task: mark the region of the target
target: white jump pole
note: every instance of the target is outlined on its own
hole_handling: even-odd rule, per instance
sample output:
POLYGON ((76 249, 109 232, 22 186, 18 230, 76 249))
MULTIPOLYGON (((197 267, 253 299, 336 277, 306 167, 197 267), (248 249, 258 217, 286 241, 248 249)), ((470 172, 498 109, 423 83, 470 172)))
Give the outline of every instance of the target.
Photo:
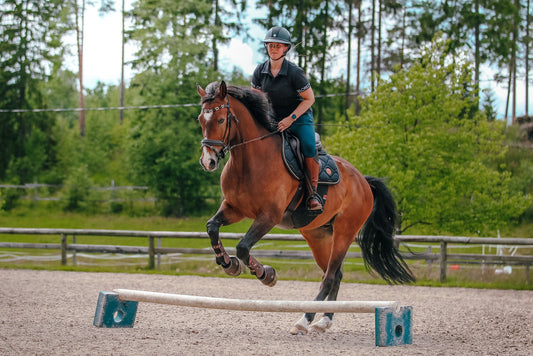
POLYGON ((220 298, 185 295, 163 293, 123 289, 115 289, 114 292, 118 294, 119 299, 123 301, 131 301, 173 305, 189 307, 231 310, 242 311, 267 312, 287 312, 334 313, 344 312, 349 313, 375 313, 375 309, 381 307, 388 307, 397 310, 399 307, 399 303, 395 301, 292 301, 270 300, 253 300, 220 298))
POLYGON ((375 313, 375 332, 376 346, 392 346, 412 343, 411 329, 412 311, 412 306, 401 306, 395 301, 298 301, 230 299, 154 292, 123 289, 116 289, 111 292, 102 291, 99 295, 93 324, 98 327, 133 327, 139 302, 153 303, 188 307, 260 312, 293 312, 316 313, 375 313))

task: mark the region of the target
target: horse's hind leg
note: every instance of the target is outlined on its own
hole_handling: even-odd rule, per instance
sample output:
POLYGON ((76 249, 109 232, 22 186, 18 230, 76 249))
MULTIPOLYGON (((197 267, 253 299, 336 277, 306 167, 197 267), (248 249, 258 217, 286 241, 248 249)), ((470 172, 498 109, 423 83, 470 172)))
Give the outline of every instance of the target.
MULTIPOLYGON (((323 278, 319 292, 315 299, 317 301, 322 301, 327 298, 330 301, 336 301, 342 277, 342 263, 351 244, 355 239, 357 230, 350 223, 356 219, 349 219, 338 215, 331 229, 319 229, 312 231, 302 231, 312 251, 316 261, 319 266, 324 272, 323 278)), ((291 329, 291 334, 305 334, 315 317, 315 313, 306 313, 291 329)), ((311 330, 316 331, 323 332, 332 325, 333 313, 326 313, 319 321, 311 325, 311 330)))
MULTIPOLYGON (((333 301, 337 300, 338 293, 343 274, 342 271, 342 264, 337 270, 335 277, 331 284, 327 297, 329 301, 333 301)), ((311 325, 311 331, 322 332, 331 327, 333 321, 333 317, 334 313, 325 313, 321 319, 317 322, 311 325)))
MULTIPOLYGON (((325 313, 323 317, 318 322, 311 324, 315 318, 316 313, 305 313, 302 317, 290 330, 291 334, 295 335, 300 334, 307 334, 309 328, 310 326, 311 331, 322 332, 331 327, 334 313, 325 313)), ((342 266, 338 268, 334 279, 324 279, 321 285, 320 291, 314 301, 324 301, 326 298, 330 301, 336 301, 342 277, 342 266)))
POLYGON ((215 253, 216 259, 216 263, 221 266, 228 275, 233 276, 239 276, 242 270, 239 260, 235 257, 230 257, 225 250, 223 245, 220 240, 219 235, 219 230, 221 226, 227 225, 242 220, 236 214, 232 214, 230 209, 228 209, 227 204, 223 202, 218 212, 206 223, 207 232, 210 238, 212 247, 215 253), (234 218, 228 220, 228 216, 234 218))

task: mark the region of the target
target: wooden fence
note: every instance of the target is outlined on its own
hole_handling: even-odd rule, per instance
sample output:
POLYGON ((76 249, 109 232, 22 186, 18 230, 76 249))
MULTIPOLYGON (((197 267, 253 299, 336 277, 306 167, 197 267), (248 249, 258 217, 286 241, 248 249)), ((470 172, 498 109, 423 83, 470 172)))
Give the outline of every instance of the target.
MULTIPOLYGON (((67 265, 67 252, 115 253, 130 254, 148 254, 148 268, 153 269, 160 264, 160 255, 172 253, 195 254, 212 254, 211 248, 179 248, 161 247, 161 238, 210 238, 206 232, 180 232, 86 229, 13 228, 0 228, 0 234, 47 235, 61 235, 61 243, 57 244, 49 243, 28 243, 0 242, 0 248, 43 249, 54 249, 61 250, 61 261, 62 265, 67 265), (72 236, 74 242, 76 236, 146 237, 148 241, 147 246, 136 246, 104 245, 68 243, 67 236, 72 236)), ((446 282, 447 265, 461 263, 492 264, 525 265, 527 283, 530 284, 530 267, 533 263, 533 255, 456 254, 448 252, 448 244, 503 246, 528 246, 533 247, 533 239, 521 238, 501 238, 403 235, 394 237, 397 243, 437 243, 440 247, 439 253, 432 253, 430 245, 425 253, 401 253, 405 259, 424 260, 430 263, 440 262, 440 282, 446 282)), ((313 259, 312 253, 308 251, 296 250, 264 250, 256 249, 253 254, 258 257, 301 259, 313 259)), ((262 240, 295 241, 305 242, 300 234, 266 234, 262 240)), ((240 233, 220 233, 221 239, 241 239, 244 234, 240 233)), ((348 252, 346 258, 362 258, 361 252, 348 252)), ((234 254, 233 248, 226 248, 228 252, 234 254)))

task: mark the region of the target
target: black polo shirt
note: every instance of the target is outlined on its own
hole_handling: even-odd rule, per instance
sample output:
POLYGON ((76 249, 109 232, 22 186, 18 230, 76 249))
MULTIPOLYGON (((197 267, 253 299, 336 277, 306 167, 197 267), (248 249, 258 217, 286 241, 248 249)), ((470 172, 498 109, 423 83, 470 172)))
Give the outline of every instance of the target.
MULTIPOLYGON (((258 89, 268 94, 277 120, 280 120, 290 115, 303 100, 300 93, 306 90, 311 86, 302 69, 295 64, 285 59, 277 76, 273 77, 270 70, 270 61, 268 60, 257 66, 253 74, 251 85, 253 88, 258 89)), ((312 112, 311 108, 306 112, 312 112)))

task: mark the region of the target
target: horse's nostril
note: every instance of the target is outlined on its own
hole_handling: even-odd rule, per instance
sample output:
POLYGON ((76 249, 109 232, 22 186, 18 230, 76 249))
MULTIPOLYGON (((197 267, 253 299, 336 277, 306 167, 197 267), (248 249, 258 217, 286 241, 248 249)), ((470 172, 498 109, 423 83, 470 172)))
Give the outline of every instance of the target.
POLYGON ((216 166, 216 161, 213 159, 211 159, 209 163, 209 165, 210 169, 214 169, 216 166))

